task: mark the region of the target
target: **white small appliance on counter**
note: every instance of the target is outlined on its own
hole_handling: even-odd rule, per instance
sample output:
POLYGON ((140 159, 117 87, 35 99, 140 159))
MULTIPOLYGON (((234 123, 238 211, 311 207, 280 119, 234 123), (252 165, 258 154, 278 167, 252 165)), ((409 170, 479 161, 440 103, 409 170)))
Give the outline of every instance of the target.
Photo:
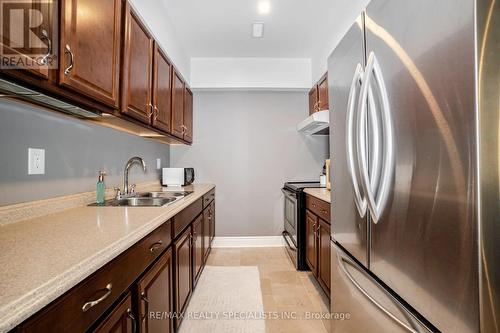
POLYGON ((194 182, 195 174, 193 168, 162 168, 162 186, 184 186, 192 184, 194 182))

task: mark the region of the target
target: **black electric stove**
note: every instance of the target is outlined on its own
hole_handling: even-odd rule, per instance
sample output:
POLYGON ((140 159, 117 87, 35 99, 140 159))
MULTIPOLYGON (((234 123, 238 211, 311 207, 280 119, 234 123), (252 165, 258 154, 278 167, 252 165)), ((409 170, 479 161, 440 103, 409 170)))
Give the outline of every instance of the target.
POLYGON ((322 188, 326 187, 318 182, 288 182, 284 184, 282 191, 284 195, 284 230, 282 234, 285 240, 287 252, 298 270, 308 270, 306 262, 306 250, 305 201, 305 196, 304 189, 309 188, 322 188))

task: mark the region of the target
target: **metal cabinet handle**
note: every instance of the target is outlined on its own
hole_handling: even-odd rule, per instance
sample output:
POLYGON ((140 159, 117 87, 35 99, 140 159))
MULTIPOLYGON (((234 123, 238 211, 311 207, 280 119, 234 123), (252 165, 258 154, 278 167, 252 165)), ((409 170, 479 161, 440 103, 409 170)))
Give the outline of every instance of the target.
POLYGON ((42 39, 46 40, 47 42, 47 52, 41 59, 39 63, 41 65, 47 65, 48 63, 48 59, 51 55, 52 51, 52 44, 51 40, 48 35, 47 31, 44 28, 41 33, 42 35, 42 39))
MULTIPOLYGON (((403 322, 394 315, 382 305, 373 297, 360 285, 346 268, 346 263, 361 273, 371 281, 374 281, 368 274, 357 267, 355 263, 351 262, 353 261, 339 251, 343 251, 334 243, 333 243, 336 249, 338 263, 341 270, 352 284, 356 287, 356 289, 360 292, 372 303, 380 310, 388 316, 395 321, 409 332, 414 333, 419 333, 418 331, 403 322)), ((387 296, 392 297, 391 295, 388 295, 384 289, 384 292, 387 296)))
POLYGON ((69 54, 70 56, 70 63, 68 67, 64 70, 64 74, 67 75, 69 75, 72 70, 74 66, 74 55, 71 50, 70 46, 67 44, 66 43, 65 50, 65 54, 69 54))
POLYGON ((96 300, 88 302, 83 305, 82 310, 83 312, 87 312, 89 309, 98 304, 107 298, 111 294, 112 290, 112 284, 110 283, 108 284, 107 284, 105 288, 106 292, 105 294, 96 300))
POLYGON ((157 106, 156 105, 152 108, 154 108, 154 113, 153 111, 154 117, 155 122, 158 119, 159 115, 159 110, 157 106))
POLYGON ((137 332, 137 322, 135 316, 134 317, 130 308, 128 308, 127 311, 127 316, 131 319, 132 325, 132 332, 135 333, 137 332))
POLYGON ((162 246, 163 242, 160 240, 151 245, 150 249, 149 247, 150 252, 154 252, 155 251, 162 246))
POLYGON ((145 292, 143 290, 140 295, 141 299, 145 304, 145 309, 144 318, 143 316, 142 320, 146 319, 147 315, 149 311, 149 300, 146 296, 145 292))
POLYGON ((147 107, 146 115, 149 119, 152 116, 154 107, 153 106, 150 102, 149 104, 148 102, 147 107))

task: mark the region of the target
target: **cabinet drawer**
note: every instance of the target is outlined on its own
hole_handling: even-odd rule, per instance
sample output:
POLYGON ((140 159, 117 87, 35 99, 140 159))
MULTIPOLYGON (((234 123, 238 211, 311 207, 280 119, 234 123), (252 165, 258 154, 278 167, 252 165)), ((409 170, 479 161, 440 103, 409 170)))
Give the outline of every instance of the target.
POLYGON ((183 210, 175 216, 173 221, 174 225, 173 229, 174 231, 174 238, 177 238, 188 225, 202 212, 203 208, 203 198, 199 198, 199 199, 183 210))
POLYGON ((310 210, 322 219, 330 223, 330 204, 326 202, 316 198, 310 195, 306 195, 306 208, 310 210))
POLYGON ((21 332, 84 332, 119 298, 140 275, 171 243, 171 224, 170 220, 161 226, 89 277, 21 325, 21 332))
POLYGON ((215 188, 214 188, 203 196, 203 208, 206 208, 215 198, 215 188))

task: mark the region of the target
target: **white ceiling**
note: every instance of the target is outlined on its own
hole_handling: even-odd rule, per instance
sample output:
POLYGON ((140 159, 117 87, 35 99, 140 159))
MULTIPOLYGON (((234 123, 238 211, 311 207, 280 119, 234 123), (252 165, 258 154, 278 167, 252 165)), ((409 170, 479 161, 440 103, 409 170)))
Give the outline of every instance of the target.
POLYGON ((271 0, 271 12, 267 15, 259 15, 257 10, 258 0, 162 0, 165 5, 168 17, 175 29, 176 35, 189 57, 266 57, 311 58, 342 35, 354 20, 352 13, 353 9, 362 8, 359 4, 367 0, 271 0), (260 39, 251 38, 251 24, 255 21, 261 21, 265 23, 264 38, 260 39))

